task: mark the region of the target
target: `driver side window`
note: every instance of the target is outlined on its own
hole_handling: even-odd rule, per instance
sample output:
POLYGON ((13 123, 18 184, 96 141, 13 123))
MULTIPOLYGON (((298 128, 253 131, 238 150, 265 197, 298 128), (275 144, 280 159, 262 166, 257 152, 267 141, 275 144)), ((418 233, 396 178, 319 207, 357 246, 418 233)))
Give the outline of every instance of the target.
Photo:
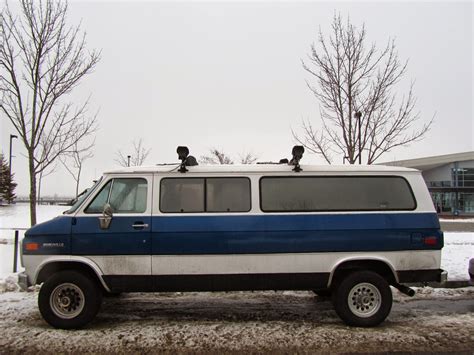
POLYGON ((109 203, 114 213, 142 213, 146 211, 147 187, 147 181, 142 178, 115 178, 117 179, 110 180, 101 190, 85 210, 84 213, 102 213, 104 207, 106 203, 109 203))

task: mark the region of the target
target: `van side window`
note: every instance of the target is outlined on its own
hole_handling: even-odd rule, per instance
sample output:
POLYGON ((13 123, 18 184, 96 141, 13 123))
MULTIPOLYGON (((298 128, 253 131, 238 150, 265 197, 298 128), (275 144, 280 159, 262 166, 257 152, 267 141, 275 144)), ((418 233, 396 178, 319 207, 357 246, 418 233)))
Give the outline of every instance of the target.
POLYGON ((347 176, 329 177, 264 177, 260 179, 261 209, 265 212, 306 211, 359 211, 412 210, 416 208, 416 203, 410 187, 404 178, 389 176, 347 176))
POLYGON ((205 208, 204 195, 204 178, 166 178, 161 180, 160 197, 160 210, 163 212, 174 213, 185 212, 204 212, 205 208))
POLYGON ((110 191, 110 188, 112 184, 112 180, 111 180, 107 182, 107 183, 100 191, 95 197, 93 200, 84 211, 86 213, 102 213, 105 204, 107 203, 110 191))
POLYGON ((206 212, 247 212, 251 210, 250 191, 250 180, 247 178, 206 178, 206 212))
POLYGON ((114 180, 110 196, 109 201, 114 213, 142 213, 146 211, 147 187, 147 180, 140 178, 120 178, 114 180))
POLYGON ((251 208, 250 179, 244 177, 224 177, 222 178, 165 178, 161 180, 160 197, 160 210, 165 213, 214 212, 249 212, 251 208))
POLYGON ((96 196, 86 209, 84 213, 102 213, 105 204, 108 203, 112 206, 113 213, 142 213, 146 211, 147 197, 147 183, 146 179, 140 178, 117 178, 108 182, 100 192, 96 196))

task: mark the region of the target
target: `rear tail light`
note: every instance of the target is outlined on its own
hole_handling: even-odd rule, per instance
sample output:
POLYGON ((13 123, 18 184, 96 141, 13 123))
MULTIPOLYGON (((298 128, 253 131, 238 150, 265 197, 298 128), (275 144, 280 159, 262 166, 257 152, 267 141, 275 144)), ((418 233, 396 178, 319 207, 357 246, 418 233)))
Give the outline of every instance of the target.
POLYGON ((424 237, 424 244, 428 246, 433 246, 437 245, 438 242, 437 237, 433 236, 427 236, 429 237, 424 237))

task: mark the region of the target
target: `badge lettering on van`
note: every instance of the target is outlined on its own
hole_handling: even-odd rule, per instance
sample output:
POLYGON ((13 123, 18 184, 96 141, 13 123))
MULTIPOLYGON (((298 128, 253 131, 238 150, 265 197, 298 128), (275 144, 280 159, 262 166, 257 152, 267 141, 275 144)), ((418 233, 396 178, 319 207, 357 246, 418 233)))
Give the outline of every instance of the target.
POLYGON ((64 243, 60 242, 56 243, 43 243, 43 247, 55 248, 56 247, 62 247, 60 248, 64 247, 64 243))

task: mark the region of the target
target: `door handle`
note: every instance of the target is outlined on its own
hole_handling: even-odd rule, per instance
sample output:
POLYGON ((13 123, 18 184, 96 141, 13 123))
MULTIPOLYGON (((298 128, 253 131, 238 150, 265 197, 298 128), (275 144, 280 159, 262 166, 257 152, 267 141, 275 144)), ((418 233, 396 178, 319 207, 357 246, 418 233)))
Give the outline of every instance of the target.
POLYGON ((132 225, 132 227, 135 229, 139 229, 148 228, 149 226, 150 225, 139 222, 137 222, 132 225))

